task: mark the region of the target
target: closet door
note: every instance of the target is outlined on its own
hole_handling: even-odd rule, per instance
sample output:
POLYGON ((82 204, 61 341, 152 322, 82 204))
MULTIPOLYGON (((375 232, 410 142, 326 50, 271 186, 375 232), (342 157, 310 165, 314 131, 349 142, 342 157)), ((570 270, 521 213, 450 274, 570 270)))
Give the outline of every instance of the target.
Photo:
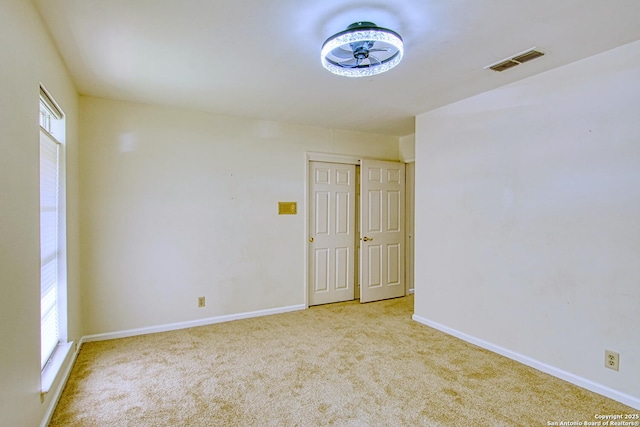
POLYGON ((310 244, 309 257, 309 305, 314 305, 344 301, 354 299, 355 219, 355 165, 318 162, 310 162, 310 201, 309 240, 310 244))
POLYGON ((404 273, 404 207, 405 167, 404 163, 370 160, 364 159, 361 165, 360 183, 361 187, 360 232, 360 303, 405 296, 404 273))

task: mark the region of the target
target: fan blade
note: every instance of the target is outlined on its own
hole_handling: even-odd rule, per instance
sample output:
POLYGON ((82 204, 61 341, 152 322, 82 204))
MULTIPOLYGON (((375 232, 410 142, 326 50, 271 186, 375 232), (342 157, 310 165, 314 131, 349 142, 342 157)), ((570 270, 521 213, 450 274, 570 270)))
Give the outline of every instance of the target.
POLYGON ((343 62, 337 64, 344 68, 355 68, 361 65, 362 61, 362 59, 358 58, 357 59, 353 58, 355 59, 355 63, 353 63, 353 59, 348 61, 343 62))
POLYGON ((389 52, 393 50, 390 48, 372 48, 374 49, 369 49, 369 52, 380 52, 382 51, 389 52))
POLYGON ((338 63, 338 65, 344 68, 353 68, 358 66, 359 65, 359 61, 354 58, 351 59, 351 60, 343 62, 338 63))
POLYGON ((336 57, 341 58, 353 58, 354 56, 352 51, 350 51, 337 47, 331 51, 331 54, 336 57))
POLYGON ((370 65, 374 65, 373 62, 374 61, 378 63, 377 65, 382 65, 382 62, 376 57, 370 54, 368 58, 370 62, 370 65))

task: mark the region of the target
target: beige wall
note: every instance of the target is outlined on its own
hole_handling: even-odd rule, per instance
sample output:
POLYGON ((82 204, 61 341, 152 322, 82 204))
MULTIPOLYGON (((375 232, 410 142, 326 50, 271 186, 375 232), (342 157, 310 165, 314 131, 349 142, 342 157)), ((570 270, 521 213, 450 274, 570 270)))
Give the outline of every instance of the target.
POLYGON ((35 426, 39 424, 51 402, 51 394, 41 404, 40 395, 40 301, 39 194, 39 138, 38 115, 39 85, 41 81, 59 103, 67 117, 67 162, 68 236, 69 338, 76 341, 82 334, 79 306, 78 239, 77 94, 31 2, 22 0, 3 0, 0 15, 0 142, 2 154, 0 158, 0 293, 0 424, 8 426, 35 426))
POLYGON ((640 41, 598 55, 418 116, 416 138, 417 175, 416 222, 416 315, 422 318, 627 395, 640 399, 640 215, 640 41), (605 348, 620 352, 620 373, 603 368, 605 348))
POLYGON ((399 138, 399 148, 401 160, 406 162, 410 162, 415 161, 415 133, 410 135, 404 136, 399 138))
POLYGON ((397 138, 252 120, 85 97, 81 97, 83 274, 84 316, 87 334, 109 333, 247 312, 305 304, 305 243, 306 151, 336 153, 394 159, 399 158, 397 138), (296 216, 277 216, 277 201, 296 201, 300 210, 296 216), (206 308, 197 308, 197 296, 206 296, 206 308))

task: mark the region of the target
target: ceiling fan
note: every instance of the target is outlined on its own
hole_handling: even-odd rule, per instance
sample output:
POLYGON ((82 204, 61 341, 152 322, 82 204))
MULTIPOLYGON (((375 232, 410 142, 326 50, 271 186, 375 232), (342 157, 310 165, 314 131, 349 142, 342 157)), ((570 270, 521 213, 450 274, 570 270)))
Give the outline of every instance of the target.
POLYGON ((347 29, 328 38, 324 43, 321 50, 321 58, 323 66, 334 74, 351 77, 361 77, 375 75, 389 70, 397 65, 403 57, 403 40, 399 34, 391 30, 379 27, 374 22, 362 21, 349 25, 347 29))

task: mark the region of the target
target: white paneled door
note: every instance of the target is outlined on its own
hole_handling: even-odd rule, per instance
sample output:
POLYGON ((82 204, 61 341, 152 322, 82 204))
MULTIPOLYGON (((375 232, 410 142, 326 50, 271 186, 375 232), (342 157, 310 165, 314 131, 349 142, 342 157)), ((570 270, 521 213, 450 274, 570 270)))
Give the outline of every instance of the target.
POLYGON ((360 181, 361 185, 360 234, 360 302, 368 302, 398 297, 405 295, 404 274, 404 205, 405 165, 401 163, 371 160, 363 160, 361 164, 360 181))
POLYGON ((310 203, 309 240, 310 244, 309 257, 309 305, 315 305, 350 300, 354 300, 355 221, 355 203, 356 193, 355 180, 356 166, 351 164, 339 164, 320 162, 310 162, 310 203))

